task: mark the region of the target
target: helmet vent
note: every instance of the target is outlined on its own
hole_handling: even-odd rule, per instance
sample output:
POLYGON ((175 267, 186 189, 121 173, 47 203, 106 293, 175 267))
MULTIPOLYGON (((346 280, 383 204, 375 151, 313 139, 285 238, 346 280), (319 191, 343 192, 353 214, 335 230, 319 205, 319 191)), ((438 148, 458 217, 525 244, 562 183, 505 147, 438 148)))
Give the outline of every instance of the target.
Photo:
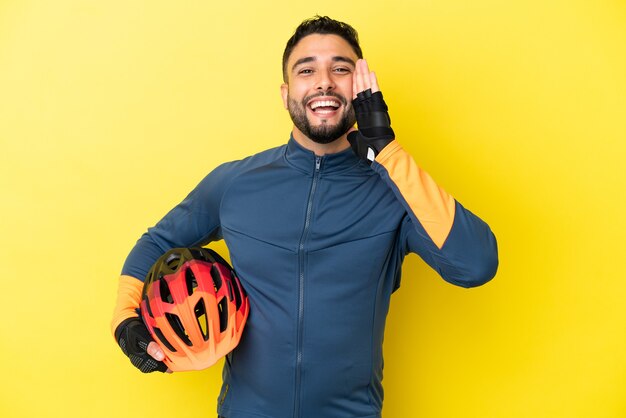
POLYGON ((176 350, 169 342, 165 337, 160 329, 156 327, 153 327, 153 330, 158 339, 161 344, 167 347, 170 351, 175 352, 176 352, 176 350))
POLYGON ((215 264, 214 263, 211 267, 210 273, 214 283, 216 293, 221 287, 222 285, 222 279, 220 273, 215 264))
POLYGON ((166 258, 165 263, 170 270, 175 272, 178 268, 180 264, 181 260, 181 256, 179 252, 173 252, 166 258))
POLYGON ((144 299, 147 312, 149 316, 153 318, 154 316, 151 310, 150 304, 150 300, 148 299, 144 299))
POLYGON ((208 318, 206 314, 206 311, 203 299, 201 298, 194 308, 194 312, 200 329, 205 342, 209 339, 208 328, 208 318))
POLYGON ((185 276, 188 295, 191 296, 198 286, 198 283, 196 278, 191 268, 187 268, 185 272, 185 276))
POLYGON ((233 283, 231 282, 227 282, 228 296, 230 301, 233 301, 234 297, 233 296, 233 283))
POLYGON ((159 280, 160 291, 160 295, 162 300, 167 303, 173 304, 174 303, 172 295, 169 287, 164 277, 163 279, 159 280))
POLYGON ((184 341, 188 346, 193 346, 184 328, 180 319, 177 315, 165 312, 165 315, 170 325, 180 339, 184 341))
POLYGON ((231 270, 231 275, 233 283, 235 297, 235 302, 237 310, 238 309, 240 308, 243 302, 243 298, 245 294, 239 279, 235 272, 231 270))
POLYGON ((224 296, 218 304, 219 317, 220 327, 220 332, 224 332, 227 328, 228 322, 228 301, 224 296))
POLYGON ((193 247, 189 249, 189 250, 194 260, 195 259, 205 261, 209 261, 211 260, 207 260, 206 251, 204 251, 200 248, 193 247))

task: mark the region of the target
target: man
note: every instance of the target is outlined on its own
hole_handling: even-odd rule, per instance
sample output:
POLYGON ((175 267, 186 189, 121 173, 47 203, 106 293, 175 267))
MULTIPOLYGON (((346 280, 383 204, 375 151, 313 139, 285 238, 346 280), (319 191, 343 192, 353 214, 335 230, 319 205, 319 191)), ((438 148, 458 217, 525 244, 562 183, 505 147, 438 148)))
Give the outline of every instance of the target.
POLYGON ((218 413, 225 418, 379 418, 382 410, 382 340, 391 293, 399 287, 402 261, 407 253, 416 252, 448 282, 464 287, 479 286, 494 277, 497 267, 496 240, 488 226, 435 184, 396 141, 376 78, 363 59, 356 32, 350 26, 323 16, 303 21, 287 44, 283 59, 284 84, 280 87, 283 101, 295 125, 287 145, 217 167, 178 205, 137 241, 124 266, 112 329, 127 354, 141 371, 165 370, 162 351, 150 339, 136 312, 143 279, 151 264, 169 248, 202 245, 223 238, 229 249, 232 263, 250 297, 250 314, 240 345, 225 359, 222 389, 218 399, 218 413))

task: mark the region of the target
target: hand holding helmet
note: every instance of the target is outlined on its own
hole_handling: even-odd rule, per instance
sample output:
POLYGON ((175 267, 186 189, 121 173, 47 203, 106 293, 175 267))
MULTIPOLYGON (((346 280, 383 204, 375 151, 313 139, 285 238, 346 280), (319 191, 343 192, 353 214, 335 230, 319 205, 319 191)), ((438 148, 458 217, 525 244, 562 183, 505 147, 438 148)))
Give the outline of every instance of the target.
POLYGON ((122 350, 129 358, 134 366, 144 373, 150 373, 156 371, 164 372, 168 370, 167 366, 160 360, 164 360, 164 355, 158 346, 152 339, 146 326, 139 317, 125 319, 117 328, 115 332, 115 337, 122 350))

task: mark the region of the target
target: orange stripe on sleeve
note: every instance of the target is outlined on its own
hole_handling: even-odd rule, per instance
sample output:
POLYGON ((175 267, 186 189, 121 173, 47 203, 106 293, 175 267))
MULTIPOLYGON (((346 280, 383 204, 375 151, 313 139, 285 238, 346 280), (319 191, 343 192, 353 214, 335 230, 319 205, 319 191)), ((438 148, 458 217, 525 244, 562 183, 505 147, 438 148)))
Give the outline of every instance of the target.
POLYGON ((455 202, 454 198, 437 185, 431 177, 417 165, 411 155, 404 150, 395 139, 377 155, 375 161, 386 169, 391 180, 395 185, 413 213, 437 247, 441 249, 453 225, 455 213, 455 202))
POLYGON ((141 295, 143 288, 143 282, 131 276, 122 275, 119 280, 118 287, 118 294, 111 324, 111 331, 113 336, 118 325, 126 319, 138 316, 135 310, 140 306, 141 299, 141 295))

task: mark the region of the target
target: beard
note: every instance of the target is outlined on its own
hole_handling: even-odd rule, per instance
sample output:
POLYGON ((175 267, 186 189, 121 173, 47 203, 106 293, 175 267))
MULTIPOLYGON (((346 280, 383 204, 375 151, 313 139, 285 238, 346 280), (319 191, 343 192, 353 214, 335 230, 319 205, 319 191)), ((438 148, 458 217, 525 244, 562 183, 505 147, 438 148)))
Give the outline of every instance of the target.
POLYGON ((349 105, 344 97, 334 93, 330 92, 325 94, 317 94, 306 97, 300 102, 288 96, 288 110, 291 118, 295 126, 306 136, 313 141, 320 144, 327 144, 336 140, 346 133, 356 122, 355 113, 353 107, 349 105), (313 126, 310 122, 307 116, 307 104, 312 98, 320 96, 326 97, 331 96, 338 99, 343 105, 344 110, 341 116, 339 123, 332 125, 325 120, 318 126, 313 126))

